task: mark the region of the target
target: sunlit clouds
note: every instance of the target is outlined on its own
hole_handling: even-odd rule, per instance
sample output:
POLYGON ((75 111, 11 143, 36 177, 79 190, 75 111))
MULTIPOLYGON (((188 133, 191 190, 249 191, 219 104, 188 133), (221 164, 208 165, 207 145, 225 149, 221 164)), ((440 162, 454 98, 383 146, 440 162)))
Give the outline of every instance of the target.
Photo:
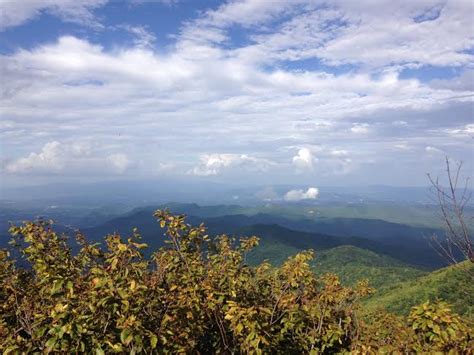
MULTIPOLYGON (((17 175, 51 174, 65 178, 70 174, 109 175, 123 176, 173 174, 187 179, 206 178, 229 181, 245 176, 258 183, 272 179, 288 183, 393 183, 389 169, 407 170, 403 185, 423 183, 425 173, 438 166, 434 156, 446 154, 462 161, 472 158, 473 36, 470 15, 473 6, 468 1, 383 3, 303 1, 247 1, 229 2, 197 13, 166 32, 171 44, 162 45, 161 35, 148 25, 122 22, 111 26, 105 1, 72 2, 2 5, 1 28, 12 33, 47 14, 83 27, 83 33, 67 33, 1 54, 2 95, 1 108, 2 173, 13 178, 17 175), (93 40, 96 31, 124 31, 134 39, 127 44, 93 40)), ((187 4, 177 2, 171 6, 178 11, 187 4)), ((144 5, 137 3, 129 11, 144 5)))

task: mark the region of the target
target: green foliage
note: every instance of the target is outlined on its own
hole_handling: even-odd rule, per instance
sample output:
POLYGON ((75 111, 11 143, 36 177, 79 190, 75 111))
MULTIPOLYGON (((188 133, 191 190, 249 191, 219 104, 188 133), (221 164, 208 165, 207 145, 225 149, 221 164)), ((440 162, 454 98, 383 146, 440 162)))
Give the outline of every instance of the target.
POLYGON ((417 269, 385 255, 375 253, 371 251, 347 245, 321 251, 317 255, 314 262, 315 266, 314 269, 317 274, 332 273, 337 274, 343 284, 350 285, 356 284, 358 280, 365 279, 369 279, 370 285, 378 289, 383 286, 388 286, 396 283, 415 279, 426 274, 424 271, 417 269))
POLYGON ((203 225, 193 227, 187 224, 184 216, 174 216, 165 211, 158 211, 154 214, 166 232, 168 245, 158 250, 148 259, 142 255, 147 245, 141 242, 137 230, 125 241, 117 234, 106 236, 104 250, 98 244, 89 244, 80 233, 75 237, 81 248, 77 254, 73 254, 65 238, 54 232, 49 222, 26 223, 19 227, 12 227, 10 231, 32 268, 20 269, 5 250, 0 252, 0 350, 4 353, 56 352, 73 353, 84 352, 100 354, 112 353, 329 353, 395 351, 449 351, 468 352, 473 343, 473 334, 465 320, 453 314, 445 304, 426 304, 414 309, 407 319, 391 315, 365 322, 358 316, 361 312, 359 300, 373 291, 365 281, 353 287, 343 287, 335 274, 317 275, 311 270, 312 251, 305 251, 288 258, 279 268, 266 263, 250 267, 246 261, 248 254, 259 243, 256 237, 236 240, 225 235, 210 240, 203 225), (382 326, 398 331, 396 336, 380 331, 382 326))
POLYGON ((474 319, 474 285, 472 282, 472 275, 474 272, 474 264, 466 260, 465 262, 447 267, 407 281, 385 285, 379 289, 370 297, 364 301, 365 308, 369 311, 376 311, 378 308, 383 307, 392 312, 399 314, 405 315, 409 313, 412 307, 427 300, 435 301, 439 299, 450 303, 454 311, 467 317, 474 319))
POLYGON ((457 315, 452 313, 448 305, 444 302, 438 302, 432 303, 428 301, 423 304, 412 308, 408 317, 406 318, 385 312, 378 312, 371 317, 360 340, 362 344, 356 352, 373 354, 384 353, 427 353, 472 354, 474 347, 474 333, 471 325, 457 315))

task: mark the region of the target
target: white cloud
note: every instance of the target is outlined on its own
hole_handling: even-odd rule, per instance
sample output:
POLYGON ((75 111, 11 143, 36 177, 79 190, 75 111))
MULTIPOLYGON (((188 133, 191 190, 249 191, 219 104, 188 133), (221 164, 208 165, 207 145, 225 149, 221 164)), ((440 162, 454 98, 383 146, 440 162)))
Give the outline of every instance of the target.
POLYGON ((209 155, 204 155, 200 157, 200 164, 193 169, 192 172, 195 175, 203 176, 216 175, 220 173, 222 169, 236 163, 241 160, 241 156, 236 154, 211 154, 209 155))
POLYGON ((205 154, 200 157, 200 163, 190 171, 191 174, 201 176, 220 175, 225 168, 236 167, 244 168, 245 170, 258 171, 266 171, 273 163, 266 159, 257 158, 246 154, 205 154))
POLYGON ((297 155, 293 157, 292 164, 296 169, 297 174, 307 171, 311 171, 319 176, 340 176, 345 175, 353 171, 356 166, 352 156, 353 154, 349 150, 340 148, 334 148, 330 146, 318 146, 310 146, 300 149, 297 155), (314 156, 316 152, 318 156, 314 156))
POLYGON ((112 154, 107 157, 107 160, 115 171, 118 173, 122 174, 123 173, 127 170, 131 163, 129 159, 126 154, 120 153, 115 153, 117 154, 112 154))
POLYGON ((469 137, 473 137, 474 135, 474 123, 470 124, 466 124, 465 126, 448 130, 448 133, 454 136, 456 136, 463 137, 461 136, 469 137))
POLYGON ((404 151, 408 151, 412 149, 411 148, 407 143, 396 143, 398 144, 394 144, 393 147, 398 150, 404 151))
MULTIPOLYGON (((277 31, 252 37, 257 43, 238 52, 249 60, 263 61, 282 60, 294 60, 317 58, 330 65, 351 64, 382 68, 396 64, 400 67, 418 65, 465 65, 472 62, 474 56, 466 51, 473 47, 473 33, 466 33, 465 29, 470 28, 472 7, 471 1, 449 1, 445 3, 437 1, 397 2, 382 0, 375 7, 372 2, 324 1, 307 1, 304 12, 298 12, 298 2, 286 2, 292 6, 284 11, 294 15, 279 27, 277 31), (432 18, 433 13, 440 15, 432 18)), ((248 6, 261 1, 243 1, 248 6)), ((274 11, 282 9, 277 2, 274 11)), ((225 7, 220 13, 227 14, 225 7)), ((274 2, 266 1, 269 5, 274 2)))
POLYGON ((291 190, 286 193, 284 197, 284 200, 289 201, 293 201, 309 200, 313 200, 317 198, 319 194, 319 189, 314 187, 310 187, 305 191, 301 189, 297 189, 291 190))
POLYGON ((244 26, 250 26, 264 23, 270 21, 284 12, 286 12, 295 6, 305 2, 302 0, 294 0, 290 2, 283 0, 274 0, 270 1, 264 0, 250 0, 238 1, 232 0, 222 5, 216 10, 207 11, 202 18, 198 21, 199 25, 222 27, 228 27, 237 24, 244 26))
POLYGON ((44 145, 40 153, 30 153, 27 157, 21 158, 7 165, 6 168, 7 172, 12 173, 26 173, 34 171, 58 171, 62 169, 64 164, 64 152, 60 142, 54 141, 44 145))
POLYGON ((52 141, 45 144, 41 149, 39 153, 32 152, 26 156, 6 163, 5 166, 5 172, 12 174, 25 174, 31 176, 37 174, 44 175, 53 174, 72 175, 86 171, 94 173, 104 174, 109 172, 108 165, 116 173, 124 173, 131 164, 127 156, 121 153, 110 154, 104 157, 101 153, 100 149, 95 149, 92 145, 87 142, 75 142, 77 143, 52 141))
POLYGON ((91 26, 100 26, 93 14, 93 10, 104 5, 109 0, 27 0, 23 1, 5 0, 0 0, 0 30, 10 27, 20 25, 33 18, 39 16, 43 11, 58 16, 64 21, 69 22, 73 22, 91 26))
POLYGON ((313 160, 315 159, 310 149, 306 148, 302 148, 298 151, 297 155, 292 158, 292 162, 298 171, 311 170, 313 167, 313 160))
POLYGON ((135 37, 134 43, 137 47, 142 48, 152 48, 156 40, 156 36, 151 32, 144 26, 140 26, 122 25, 124 26, 119 26, 134 35, 135 37))

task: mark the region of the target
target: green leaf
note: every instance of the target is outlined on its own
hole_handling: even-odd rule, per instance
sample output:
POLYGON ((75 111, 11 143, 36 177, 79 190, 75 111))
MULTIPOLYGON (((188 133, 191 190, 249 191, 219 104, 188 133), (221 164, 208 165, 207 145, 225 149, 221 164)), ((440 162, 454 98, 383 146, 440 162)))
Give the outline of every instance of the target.
POLYGON ((132 341, 133 337, 133 336, 130 331, 131 330, 125 329, 123 329, 120 335, 121 342, 125 345, 127 345, 132 341))
POLYGON ((68 280, 66 284, 66 288, 72 293, 73 287, 73 282, 70 280, 68 280))
POLYGON ((158 339, 156 335, 152 334, 150 337, 150 342, 152 350, 153 349, 155 349, 157 345, 158 339))
POLYGON ((53 281, 53 285, 51 290, 51 294, 55 294, 61 291, 63 286, 64 280, 60 279, 53 281))
POLYGON ((49 349, 53 349, 57 340, 56 336, 51 338, 45 343, 45 346, 49 349))

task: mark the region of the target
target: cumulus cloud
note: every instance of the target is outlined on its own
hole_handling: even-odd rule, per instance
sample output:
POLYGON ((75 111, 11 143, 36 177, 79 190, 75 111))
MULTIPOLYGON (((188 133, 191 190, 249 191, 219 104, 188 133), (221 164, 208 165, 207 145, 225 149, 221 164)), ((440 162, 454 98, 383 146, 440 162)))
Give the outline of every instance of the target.
POLYGON ((38 153, 32 152, 26 156, 10 161, 5 164, 5 171, 10 174, 26 174, 32 176, 35 174, 57 174, 68 175, 82 172, 86 170, 90 172, 103 174, 108 172, 108 165, 116 173, 123 173, 131 164, 128 158, 125 154, 119 153, 111 154, 104 157, 99 150, 95 150, 92 145, 86 142, 67 143, 56 141, 52 141, 46 143, 38 153))
POLYGON ((301 173, 305 171, 310 171, 318 176, 341 176, 352 172, 357 165, 354 161, 354 153, 346 149, 333 147, 329 145, 311 145, 307 147, 299 150, 297 155, 293 157, 293 166, 297 168, 296 172, 301 173))
POLYGON ((58 171, 62 169, 64 164, 64 151, 60 142, 54 141, 44 145, 40 153, 30 153, 27 157, 21 158, 7 165, 6 168, 7 172, 12 173, 25 173, 35 171, 41 171, 45 172, 50 171, 58 171))
POLYGON ((257 158, 246 154, 205 154, 200 157, 200 163, 190 171, 191 174, 201 176, 219 175, 224 169, 238 166, 247 170, 260 171, 264 171, 274 163, 266 159, 257 158))
POLYGON ((314 187, 310 187, 305 191, 302 189, 296 189, 288 191, 284 196, 284 200, 293 202, 297 201, 306 200, 313 200, 317 198, 319 194, 319 189, 314 187))
POLYGON ((313 168, 313 161, 314 159, 313 154, 310 149, 306 148, 302 148, 298 151, 297 155, 292 158, 292 162, 298 171, 310 170, 313 168))

